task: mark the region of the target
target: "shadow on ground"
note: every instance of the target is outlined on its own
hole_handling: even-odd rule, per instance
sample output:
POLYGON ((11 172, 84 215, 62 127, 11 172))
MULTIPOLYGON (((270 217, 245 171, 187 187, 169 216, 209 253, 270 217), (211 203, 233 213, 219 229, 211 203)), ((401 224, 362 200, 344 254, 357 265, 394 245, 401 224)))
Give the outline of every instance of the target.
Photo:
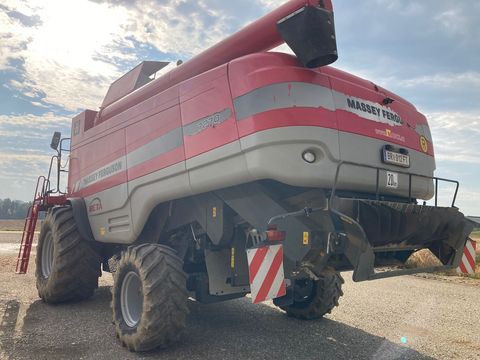
POLYGON ((5 310, 0 327, 0 355, 7 358, 16 359, 32 358, 39 359, 58 359, 73 358, 94 359, 98 358, 139 359, 273 359, 432 359, 417 352, 361 330, 326 318, 320 321, 305 322, 286 317, 283 313, 267 305, 251 305, 248 298, 211 305, 201 305, 194 302, 190 303, 191 312, 187 329, 178 343, 169 349, 140 354, 134 354, 121 347, 114 335, 110 309, 110 292, 108 287, 101 287, 91 300, 80 303, 51 306, 37 300, 26 309, 22 325, 22 305, 16 301, 10 301, 2 306, 5 310))

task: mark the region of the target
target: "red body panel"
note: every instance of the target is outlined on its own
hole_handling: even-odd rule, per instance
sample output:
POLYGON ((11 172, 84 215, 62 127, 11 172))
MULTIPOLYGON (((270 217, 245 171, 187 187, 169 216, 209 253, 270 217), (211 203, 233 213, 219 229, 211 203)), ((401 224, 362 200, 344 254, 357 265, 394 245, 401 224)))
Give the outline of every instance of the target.
POLYGON ((191 158, 198 155, 231 142, 238 140, 238 132, 233 110, 232 97, 231 99, 228 77, 227 65, 224 65, 183 83, 180 89, 180 96, 182 119, 182 125, 186 127, 199 120, 198 128, 205 127, 204 130, 194 135, 184 134, 185 153, 187 158, 191 158), (216 121, 214 115, 220 113, 226 109, 230 110, 230 115, 220 121, 216 121))
MULTIPOLYGON (((308 126, 338 130, 338 134, 355 134, 425 153, 433 156, 433 147, 423 138, 416 126, 428 126, 425 118, 409 103, 397 96, 367 81, 333 68, 306 69, 291 55, 261 52, 283 43, 276 27, 278 21, 306 5, 318 6, 322 2, 328 10, 332 10, 331 1, 305 0, 293 0, 182 65, 103 109, 97 116, 93 128, 92 122, 96 113, 88 111, 74 118, 72 128, 72 149, 69 182, 70 193, 74 196, 87 196, 198 156, 258 132, 285 127, 308 126), (378 117, 373 119, 360 112, 373 107, 378 117), (402 124, 388 121, 391 114, 401 117, 402 124), (386 97, 393 99, 393 103, 386 106, 382 104, 386 97), (353 109, 345 106, 351 102, 359 108, 353 109), (365 103, 360 105, 357 100, 365 103)), ((340 149, 344 140, 339 136, 340 149)), ((129 197, 125 188, 124 198, 129 197)))

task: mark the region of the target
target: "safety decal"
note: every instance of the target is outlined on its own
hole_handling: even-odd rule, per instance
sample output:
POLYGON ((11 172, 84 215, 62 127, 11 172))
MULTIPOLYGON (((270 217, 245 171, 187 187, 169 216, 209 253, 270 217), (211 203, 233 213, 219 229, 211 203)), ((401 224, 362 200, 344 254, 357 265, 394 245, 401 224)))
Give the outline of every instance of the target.
POLYGON ((427 153, 428 151, 428 142, 426 138, 424 137, 426 136, 421 136, 420 139, 420 145, 423 152, 427 153))
POLYGON ((309 245, 309 232, 307 231, 308 232, 304 232, 303 235, 303 245, 309 245))
POLYGON ((469 239, 468 239, 464 250, 464 254, 461 261, 460 265, 457 269, 458 274, 459 273, 470 274, 474 274, 475 272, 475 266, 476 248, 476 244, 473 240, 469 239))
POLYGON ((252 302, 257 303, 283 296, 286 294, 286 288, 284 276, 283 259, 283 245, 273 245, 259 248, 247 249, 247 254, 252 302))

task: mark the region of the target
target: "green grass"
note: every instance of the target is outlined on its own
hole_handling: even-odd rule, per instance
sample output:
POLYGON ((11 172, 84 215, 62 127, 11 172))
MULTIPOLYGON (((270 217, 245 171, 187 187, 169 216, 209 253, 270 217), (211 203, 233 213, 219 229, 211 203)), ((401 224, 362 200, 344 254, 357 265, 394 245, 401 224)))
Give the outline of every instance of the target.
POLYGON ((472 237, 480 238, 480 229, 474 229, 474 230, 471 234, 472 237))

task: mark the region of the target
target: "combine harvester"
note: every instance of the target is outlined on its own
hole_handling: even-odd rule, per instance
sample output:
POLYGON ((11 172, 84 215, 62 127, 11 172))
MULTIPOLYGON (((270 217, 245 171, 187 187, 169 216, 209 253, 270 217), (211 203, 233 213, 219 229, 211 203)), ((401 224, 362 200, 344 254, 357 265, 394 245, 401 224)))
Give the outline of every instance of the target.
MULTIPOLYGON (((338 305, 343 281, 339 272, 352 270, 355 282, 457 267, 472 226, 454 205, 456 193, 451 207, 437 207, 438 183, 449 182, 458 188, 458 182, 434 177, 435 163, 432 140, 426 118, 407 101, 373 83, 328 66, 338 58, 331 0, 293 0, 166 74, 152 79, 167 63, 151 61, 144 62, 112 84, 98 112, 87 110, 74 118, 72 124, 67 193, 51 188, 50 176, 41 179, 22 244, 16 272, 26 273, 31 245, 32 223, 40 211, 47 211, 40 234, 36 262, 38 295, 48 304, 85 299, 93 295, 102 269, 114 273, 112 309, 116 333, 122 344, 136 352, 170 345, 185 325, 189 296, 205 304, 243 297, 250 292, 254 304, 270 299, 289 315, 302 319, 320 318, 338 305), (405 261, 420 249, 430 249, 444 266, 425 269, 406 269, 405 261), (286 42, 297 56, 267 51, 286 42), (435 206, 427 206, 421 201, 435 198, 435 206)), ((51 144, 58 154, 51 161, 60 164, 64 150, 57 132, 51 144)))

